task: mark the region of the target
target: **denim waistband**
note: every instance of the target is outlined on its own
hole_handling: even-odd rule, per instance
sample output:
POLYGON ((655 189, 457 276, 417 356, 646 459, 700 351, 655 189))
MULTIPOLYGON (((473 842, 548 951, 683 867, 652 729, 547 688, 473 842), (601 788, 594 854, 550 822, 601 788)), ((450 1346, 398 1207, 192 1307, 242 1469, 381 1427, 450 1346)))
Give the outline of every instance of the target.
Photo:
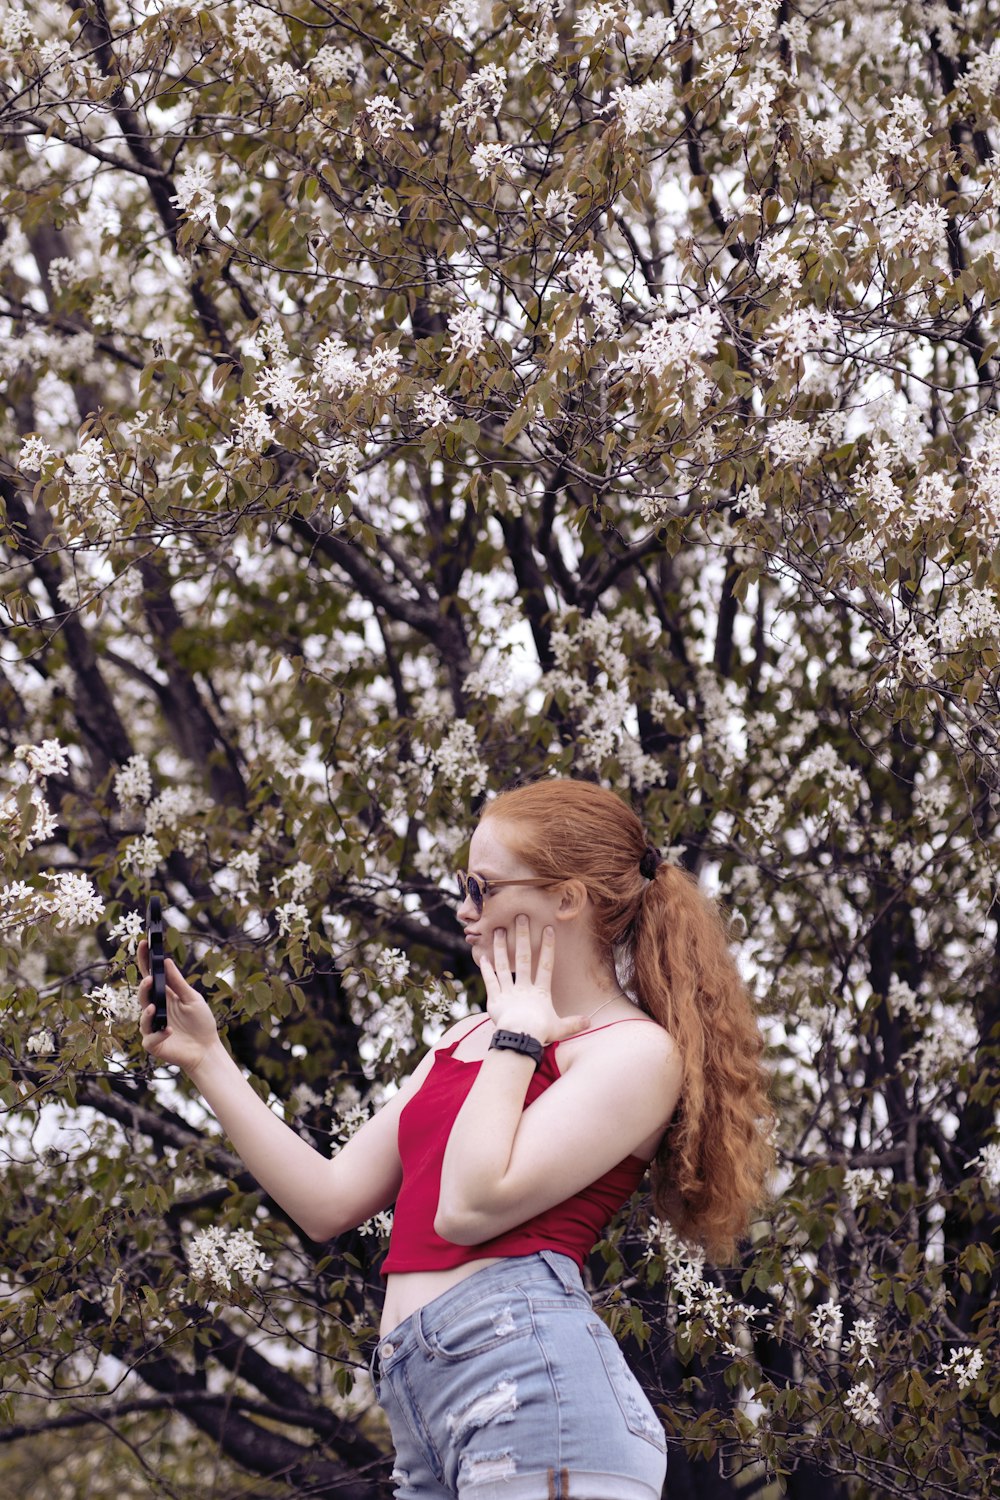
POLYGON ((417 1310, 378 1341, 370 1363, 371 1376, 375 1381, 416 1348, 427 1348, 424 1328, 431 1329, 443 1319, 453 1317, 466 1308, 481 1303, 485 1296, 508 1289, 526 1290, 531 1287, 553 1287, 553 1278, 566 1295, 587 1297, 578 1267, 572 1258, 556 1251, 542 1250, 525 1256, 509 1257, 473 1273, 417 1310))

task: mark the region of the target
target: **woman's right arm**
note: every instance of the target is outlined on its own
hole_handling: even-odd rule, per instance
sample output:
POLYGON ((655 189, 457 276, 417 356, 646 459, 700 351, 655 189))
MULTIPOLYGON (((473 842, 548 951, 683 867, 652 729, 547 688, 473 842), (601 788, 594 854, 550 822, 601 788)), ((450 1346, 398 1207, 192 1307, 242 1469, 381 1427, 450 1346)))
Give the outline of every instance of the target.
MULTIPOLYGON (((167 1029, 151 1031, 153 1007, 149 1002, 150 979, 144 979, 140 987, 142 1045, 156 1060, 175 1064, 184 1069, 218 1119, 243 1162, 264 1189, 314 1241, 323 1241, 363 1222, 395 1201, 401 1180, 397 1133, 400 1112, 430 1066, 434 1056, 430 1053, 385 1106, 355 1134, 331 1160, 322 1155, 285 1124, 256 1093, 220 1039, 211 1011, 203 997, 184 980, 173 961, 167 960, 167 1029)), ((144 944, 139 952, 140 967, 147 968, 144 944)))

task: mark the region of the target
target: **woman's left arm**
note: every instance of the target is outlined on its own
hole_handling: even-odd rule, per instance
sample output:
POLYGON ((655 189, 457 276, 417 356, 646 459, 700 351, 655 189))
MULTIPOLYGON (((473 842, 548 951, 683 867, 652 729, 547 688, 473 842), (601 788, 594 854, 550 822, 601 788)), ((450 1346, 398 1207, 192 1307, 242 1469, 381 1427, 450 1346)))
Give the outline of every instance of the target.
MULTIPOLYGON (((444 1158, 435 1230, 453 1243, 475 1245, 506 1231, 580 1191, 638 1148, 668 1122, 680 1091, 680 1060, 669 1034, 652 1024, 606 1029, 600 1041, 581 1050, 568 1072, 524 1109, 534 1065, 531 1058, 510 1050, 489 1050, 450 1134, 444 1158)), ((547 1045, 585 1031, 586 1017, 559 1017, 551 1002, 553 933, 545 931, 534 976, 527 921, 518 920, 515 941, 516 980, 510 973, 504 934, 497 934, 493 964, 482 962, 490 1015, 498 1029, 526 1032, 547 1045)))

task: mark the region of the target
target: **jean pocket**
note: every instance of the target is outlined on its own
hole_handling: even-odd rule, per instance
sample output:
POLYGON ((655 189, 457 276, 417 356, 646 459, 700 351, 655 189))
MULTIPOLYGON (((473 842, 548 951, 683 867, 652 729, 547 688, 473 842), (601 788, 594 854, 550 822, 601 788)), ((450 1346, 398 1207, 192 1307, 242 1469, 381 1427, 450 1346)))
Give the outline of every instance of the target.
POLYGON ((433 1329, 423 1328, 425 1344, 436 1357, 456 1361, 471 1358, 532 1334, 533 1328, 530 1308, 524 1299, 515 1295, 510 1298, 490 1297, 473 1306, 468 1307, 433 1329))
POLYGON ((587 1325, 597 1347, 610 1385, 629 1431, 651 1443, 662 1453, 666 1453, 666 1442, 664 1430, 649 1401, 627 1363, 616 1339, 607 1327, 596 1317, 587 1325))

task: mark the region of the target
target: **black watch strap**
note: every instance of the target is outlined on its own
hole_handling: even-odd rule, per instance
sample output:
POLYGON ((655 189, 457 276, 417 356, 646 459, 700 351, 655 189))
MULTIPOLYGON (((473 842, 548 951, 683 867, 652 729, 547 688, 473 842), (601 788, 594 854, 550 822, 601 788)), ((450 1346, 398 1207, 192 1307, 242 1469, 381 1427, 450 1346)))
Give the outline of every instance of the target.
POLYGON ((502 1030, 496 1030, 489 1044, 490 1049, 511 1050, 531 1057, 537 1069, 542 1059, 543 1049, 542 1043, 536 1038, 527 1033, 502 1030))

